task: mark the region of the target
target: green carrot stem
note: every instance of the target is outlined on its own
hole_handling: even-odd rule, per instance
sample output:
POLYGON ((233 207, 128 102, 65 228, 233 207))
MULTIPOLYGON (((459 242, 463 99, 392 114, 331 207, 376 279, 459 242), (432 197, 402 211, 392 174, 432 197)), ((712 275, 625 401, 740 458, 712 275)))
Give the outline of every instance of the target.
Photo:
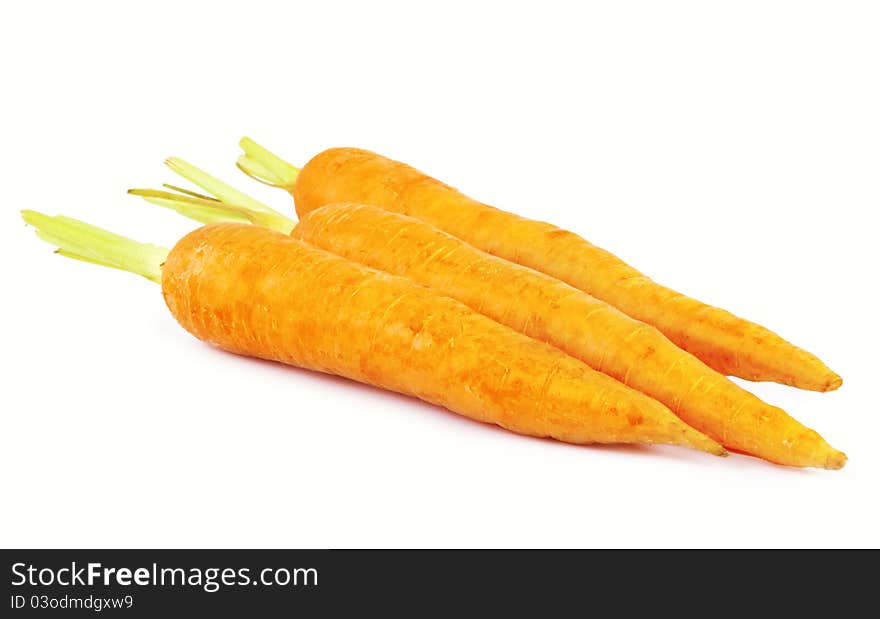
POLYGON ((204 223, 233 222, 254 224, 273 229, 287 234, 295 227, 295 222, 279 214, 262 212, 208 198, 201 198, 158 190, 148 189, 130 189, 128 193, 139 196, 150 203, 174 210, 188 218, 204 223))
POLYGON ((289 190, 293 188, 300 170, 249 138, 244 136, 239 144, 244 152, 240 157, 237 163, 238 167, 249 176, 265 184, 289 190))
POLYGON ((201 198, 159 190, 149 189, 130 189, 127 193, 139 196, 150 203, 174 210, 190 218, 205 224, 220 222, 228 222, 251 223, 249 218, 244 213, 240 213, 235 207, 226 207, 222 202, 212 199, 201 198))
POLYGON ((57 247, 60 255, 79 260, 135 273, 157 283, 161 282, 161 267, 167 257, 169 250, 152 244, 138 242, 75 219, 63 216, 50 216, 31 210, 23 210, 22 216, 26 223, 34 227, 39 238, 57 247))
POLYGON ((217 198, 203 194, 184 188, 167 183, 163 183, 163 187, 175 192, 193 197, 220 202, 217 198))
POLYGON ((222 201, 252 210, 282 216, 277 211, 257 200, 241 192, 183 160, 172 156, 164 162, 174 171, 222 201))

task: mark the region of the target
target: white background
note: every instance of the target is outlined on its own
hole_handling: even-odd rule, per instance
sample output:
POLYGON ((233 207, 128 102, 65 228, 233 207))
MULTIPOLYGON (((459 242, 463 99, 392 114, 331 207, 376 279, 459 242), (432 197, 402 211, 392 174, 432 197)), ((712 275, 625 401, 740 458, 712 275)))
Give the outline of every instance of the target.
POLYGON ((2 166, 3 388, 0 392, 0 546, 131 547, 877 546, 880 480, 877 291, 880 142, 880 18, 873 2, 524 2, 484 3, 178 2, 7 2, 0 11, 2 166), (741 456, 719 459, 677 448, 587 448, 521 437, 400 397, 348 382, 222 353, 191 338, 169 316, 156 286, 135 276, 57 258, 18 218, 21 207, 70 214, 143 240, 170 245, 193 225, 125 194, 124 189, 174 180, 161 161, 170 154, 185 157, 290 213, 293 205, 284 194, 259 186, 234 170, 238 138, 246 133, 299 164, 327 146, 357 145, 405 160, 485 201, 566 227, 617 253, 661 282, 770 326, 824 359, 846 379, 840 392, 820 395, 762 383, 750 387, 765 400, 784 407, 850 455, 842 472, 786 469, 741 456))

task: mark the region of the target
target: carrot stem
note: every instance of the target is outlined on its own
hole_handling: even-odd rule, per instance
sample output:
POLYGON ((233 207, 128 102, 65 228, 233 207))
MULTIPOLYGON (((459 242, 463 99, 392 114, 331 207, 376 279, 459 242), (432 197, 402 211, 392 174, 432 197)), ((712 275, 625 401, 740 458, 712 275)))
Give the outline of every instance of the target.
MULTIPOLYGON (((146 201, 160 206, 174 210, 192 219, 206 224, 220 222, 251 223, 250 217, 238 212, 232 207, 223 208, 223 203, 213 199, 206 199, 154 189, 130 189, 127 193, 141 197, 146 201)), ((254 214, 258 211, 249 211, 254 214)))
POLYGON ((239 144, 244 152, 238 160, 237 165, 244 173, 258 181, 274 187, 289 189, 293 187, 300 170, 247 137, 243 137, 239 144))
POLYGON ((280 216, 282 215, 267 205, 241 192, 183 160, 175 157, 167 158, 165 163, 175 172, 195 184, 220 200, 245 207, 255 211, 270 213, 280 216))
POLYGON ((216 198, 174 185, 167 183, 163 183, 163 187, 175 192, 193 197, 219 202, 220 200, 216 198))
POLYGON ((151 189, 130 189, 127 193, 141 197, 147 202, 171 209, 189 218, 206 224, 224 222, 249 223, 269 228, 288 235, 297 223, 281 214, 263 212, 209 198, 198 197, 151 189))
POLYGON ((38 237, 58 248, 57 253, 66 257, 135 273, 157 283, 161 283, 161 268, 169 252, 168 249, 151 244, 138 242, 75 219, 63 216, 50 216, 31 210, 22 210, 22 216, 25 222, 35 228, 38 237))

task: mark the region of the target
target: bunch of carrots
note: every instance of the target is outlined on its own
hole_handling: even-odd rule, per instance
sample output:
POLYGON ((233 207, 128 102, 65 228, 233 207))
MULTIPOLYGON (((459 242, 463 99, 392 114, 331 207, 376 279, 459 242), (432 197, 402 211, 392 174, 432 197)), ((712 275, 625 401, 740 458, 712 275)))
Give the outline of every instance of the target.
POLYGON ((514 432, 574 443, 635 443, 683 445, 721 456, 730 450, 784 465, 840 469, 847 457, 782 410, 761 400, 726 377, 771 381, 815 391, 834 391, 843 381, 822 362, 766 328, 662 286, 611 254, 573 233, 483 204, 407 165, 364 150, 340 147, 317 154, 301 170, 245 137, 238 167, 251 177, 292 194, 298 222, 177 158, 165 162, 206 194, 166 184, 164 190, 134 189, 129 192, 206 224, 183 238, 171 250, 125 238, 74 219, 24 210, 24 220, 64 256, 136 273, 160 284, 170 313, 193 335, 229 351, 338 375, 422 399, 476 420, 499 425, 514 432))

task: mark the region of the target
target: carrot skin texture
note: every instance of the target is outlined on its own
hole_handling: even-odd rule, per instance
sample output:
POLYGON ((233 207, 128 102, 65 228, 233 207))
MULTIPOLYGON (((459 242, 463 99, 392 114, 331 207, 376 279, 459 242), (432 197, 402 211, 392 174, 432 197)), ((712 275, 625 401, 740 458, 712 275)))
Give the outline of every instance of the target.
POLYGON ((846 458, 817 435, 778 408, 769 405, 681 349, 653 327, 630 318, 617 309, 557 279, 484 252, 423 221, 373 206, 341 203, 327 205, 306 214, 291 233, 295 238, 372 268, 399 275, 432 288, 517 331, 553 345, 592 367, 662 402, 686 422, 733 450, 756 456, 781 464, 806 467, 839 468, 846 458))
POLYGON ((633 318, 654 325, 671 340, 723 374, 758 381, 772 381, 814 391, 832 391, 840 386, 843 380, 815 356, 791 344, 772 331, 714 306, 710 306, 656 283, 609 252, 593 245, 574 233, 543 222, 523 218, 479 202, 409 166, 368 151, 352 148, 332 148, 316 155, 300 172, 291 191, 300 217, 326 204, 342 202, 371 204, 424 220, 489 253, 546 273, 615 306, 633 318))
POLYGON ((167 306, 181 325, 194 336, 230 351, 337 375, 420 398, 476 420, 493 423, 518 433, 576 443, 662 443, 684 445, 723 455, 722 447, 679 419, 663 405, 614 381, 550 346, 527 337, 407 279, 372 270, 281 234, 251 225, 213 224, 196 230, 179 241, 162 266, 162 290, 167 306))

